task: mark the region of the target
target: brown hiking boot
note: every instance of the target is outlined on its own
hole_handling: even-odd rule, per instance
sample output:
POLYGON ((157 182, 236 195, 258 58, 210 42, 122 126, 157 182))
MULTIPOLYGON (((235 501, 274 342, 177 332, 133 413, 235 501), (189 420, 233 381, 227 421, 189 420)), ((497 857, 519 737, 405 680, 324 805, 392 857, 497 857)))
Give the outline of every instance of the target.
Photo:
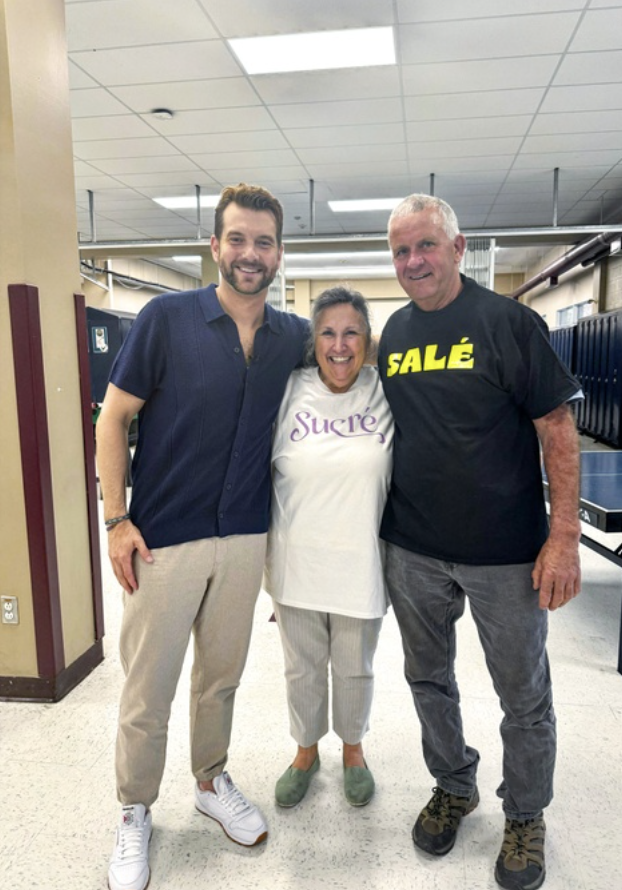
POLYGON ((495 878, 498 884, 506 890, 537 890, 544 881, 546 872, 544 848, 545 834, 545 823, 542 815, 526 821, 506 819, 502 846, 495 867, 495 878))
POLYGON ((475 809, 479 802, 479 796, 476 788, 471 798, 455 796, 436 786, 433 790, 433 796, 421 812, 412 830, 413 841, 416 846, 428 853, 439 856, 445 855, 452 849, 455 843, 458 829, 461 819, 475 809))

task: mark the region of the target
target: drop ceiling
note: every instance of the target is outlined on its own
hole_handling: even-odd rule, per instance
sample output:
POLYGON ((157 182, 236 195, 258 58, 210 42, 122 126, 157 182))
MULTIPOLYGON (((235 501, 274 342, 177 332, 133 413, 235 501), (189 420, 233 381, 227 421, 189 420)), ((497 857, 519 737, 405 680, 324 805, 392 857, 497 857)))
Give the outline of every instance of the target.
MULTIPOLYGON (((328 200, 396 197, 431 189, 452 204, 465 231, 491 231, 520 228, 587 228, 622 224, 622 2, 591 0, 303 0, 65 0, 79 235, 81 241, 116 242, 196 239, 198 232, 196 210, 166 210, 153 202, 156 197, 218 193, 224 185, 244 181, 262 183, 280 198, 285 208, 285 236, 289 239, 335 240, 385 231, 388 212, 333 214, 328 200), (379 67, 247 76, 227 43, 228 38, 381 26, 393 26, 398 64, 379 67), (165 107, 173 117, 164 121, 151 112, 165 107)), ((211 232, 212 211, 202 211, 201 236, 211 232)))

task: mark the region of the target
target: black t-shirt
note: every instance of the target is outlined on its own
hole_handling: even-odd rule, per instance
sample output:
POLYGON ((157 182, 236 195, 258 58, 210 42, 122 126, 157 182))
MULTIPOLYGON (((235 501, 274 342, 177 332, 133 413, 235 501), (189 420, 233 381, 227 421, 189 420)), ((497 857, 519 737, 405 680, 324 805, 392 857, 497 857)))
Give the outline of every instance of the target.
POLYGON ((463 288, 458 297, 442 310, 424 312, 411 302, 390 317, 381 336, 378 361, 381 377, 395 421, 394 466, 391 489, 382 524, 381 537, 406 549, 443 560, 477 565, 514 564, 534 561, 547 535, 538 442, 533 420, 544 416, 574 395, 581 388, 550 346, 547 327, 539 315, 524 305, 483 288, 462 276, 463 288))

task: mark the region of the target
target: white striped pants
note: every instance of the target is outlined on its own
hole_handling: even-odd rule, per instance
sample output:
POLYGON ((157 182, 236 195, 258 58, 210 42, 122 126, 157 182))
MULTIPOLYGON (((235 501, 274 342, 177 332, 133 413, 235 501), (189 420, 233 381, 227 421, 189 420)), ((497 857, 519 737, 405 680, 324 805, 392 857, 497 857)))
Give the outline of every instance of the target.
POLYGON ((369 718, 373 696, 373 660, 383 619, 362 619, 287 606, 274 602, 275 612, 283 646, 291 735, 301 747, 310 747, 328 732, 329 696, 328 664, 331 664, 333 729, 344 743, 353 745, 360 742, 369 728, 369 718))

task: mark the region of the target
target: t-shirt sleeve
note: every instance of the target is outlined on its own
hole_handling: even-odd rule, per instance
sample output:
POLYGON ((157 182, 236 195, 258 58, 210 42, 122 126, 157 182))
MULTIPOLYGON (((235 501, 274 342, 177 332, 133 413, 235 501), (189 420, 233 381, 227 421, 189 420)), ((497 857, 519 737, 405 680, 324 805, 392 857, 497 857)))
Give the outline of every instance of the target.
POLYGON ((534 325, 524 345, 524 373, 521 386, 518 390, 517 399, 532 420, 542 417, 575 396, 580 392, 580 384, 557 355, 550 343, 547 330, 538 325, 534 325))
POLYGON ((166 346, 164 314, 158 300, 156 299, 149 302, 137 316, 116 358, 111 371, 110 380, 117 387, 143 400, 147 400, 162 379, 166 360, 166 346))

